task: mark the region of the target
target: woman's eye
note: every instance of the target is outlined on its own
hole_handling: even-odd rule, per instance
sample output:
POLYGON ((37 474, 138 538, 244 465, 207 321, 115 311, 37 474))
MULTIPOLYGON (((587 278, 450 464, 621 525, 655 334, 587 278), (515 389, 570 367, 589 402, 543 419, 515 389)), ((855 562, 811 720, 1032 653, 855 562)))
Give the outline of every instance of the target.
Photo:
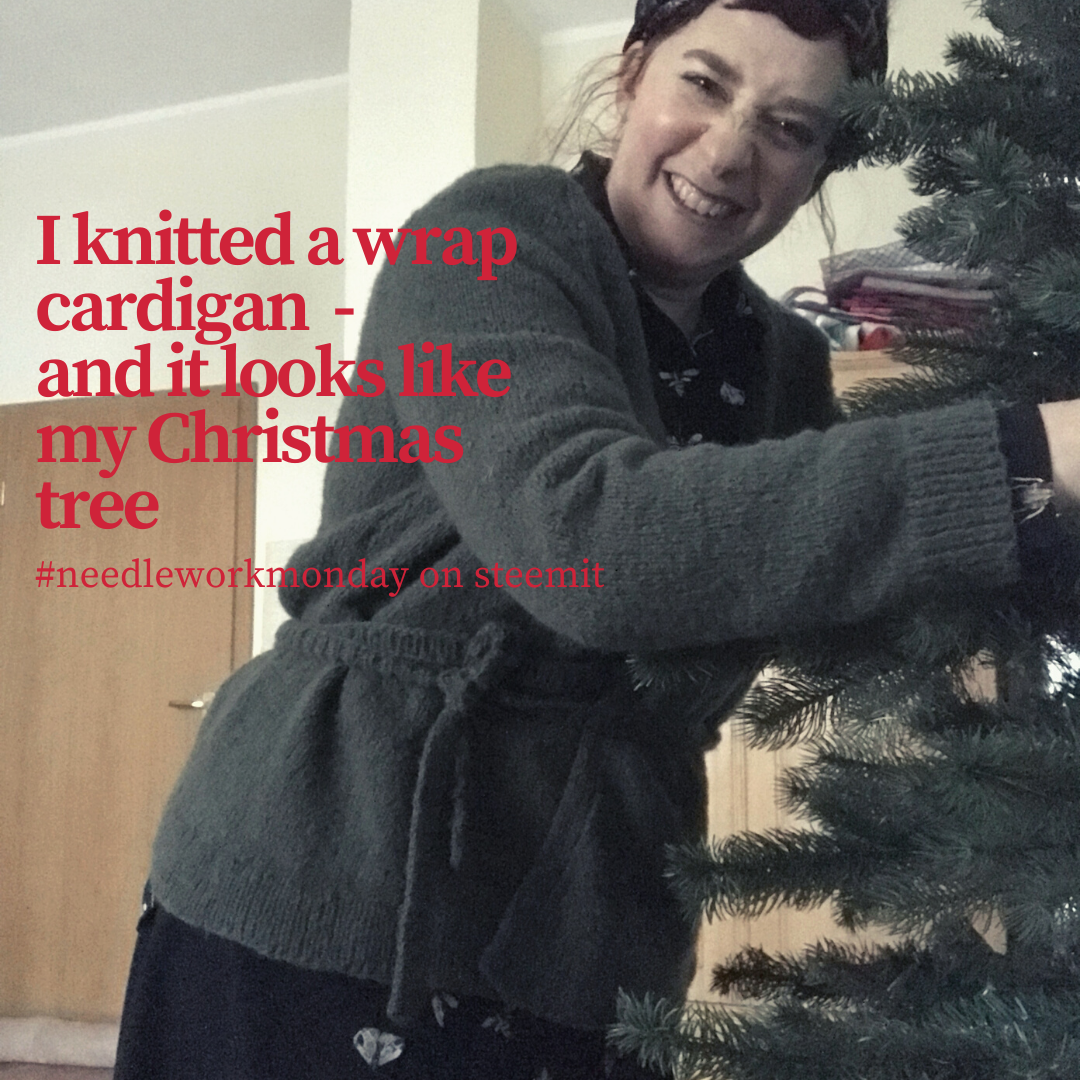
POLYGON ((779 145, 794 149, 810 149, 817 141, 817 133, 812 127, 800 121, 782 118, 767 118, 765 122, 767 129, 774 140, 779 145))
POLYGON ((715 97, 723 95, 723 89, 719 83, 710 76, 695 72, 688 72, 682 76, 683 80, 708 95, 715 97))

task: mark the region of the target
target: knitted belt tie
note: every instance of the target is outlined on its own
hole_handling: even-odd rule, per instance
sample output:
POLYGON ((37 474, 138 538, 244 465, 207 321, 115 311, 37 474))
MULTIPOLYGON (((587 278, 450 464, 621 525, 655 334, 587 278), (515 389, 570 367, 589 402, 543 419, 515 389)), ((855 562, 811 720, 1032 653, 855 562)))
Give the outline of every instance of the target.
POLYGON ((468 643, 463 664, 440 672, 436 681, 444 695, 444 705, 425 738, 414 792, 405 879, 405 894, 399 913, 388 1016, 401 1022, 420 1015, 428 1004, 428 989, 424 974, 431 937, 427 930, 427 920, 432 912, 439 882, 447 877, 460 860, 460 833, 464 815, 462 808, 465 724, 476 698, 489 683, 504 654, 504 631, 497 624, 485 624, 468 643), (448 815, 451 823, 451 844, 448 852, 443 839, 448 815))

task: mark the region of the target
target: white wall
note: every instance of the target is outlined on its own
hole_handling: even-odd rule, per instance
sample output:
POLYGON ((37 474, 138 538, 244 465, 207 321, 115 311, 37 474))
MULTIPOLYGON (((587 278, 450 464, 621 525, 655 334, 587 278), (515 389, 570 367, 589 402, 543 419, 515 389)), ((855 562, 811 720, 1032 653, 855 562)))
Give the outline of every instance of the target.
MULTIPOLYGON (((403 0, 399 3, 374 5, 368 0, 353 0, 350 65, 347 190, 346 205, 349 228, 397 228, 418 207, 458 176, 476 166, 476 106, 480 0, 403 0)), ((368 267, 362 259, 351 258, 346 261, 346 295, 357 314, 347 321, 347 349, 355 351, 362 315, 378 266, 368 267)))
POLYGON ((541 125, 542 58, 540 44, 531 25, 523 20, 521 10, 499 0, 481 0, 478 31, 476 129, 476 165, 483 166, 505 163, 535 162, 542 159, 543 149, 540 133, 541 125))
MULTIPOLYGON (((538 41, 511 4, 500 0, 404 0, 374 7, 369 0, 354 0, 351 45, 347 216, 351 227, 398 227, 417 208, 465 171, 482 165, 537 160, 540 117, 541 58, 538 41)), ((348 348, 355 349, 364 306, 378 268, 353 257, 346 264, 346 292, 357 313, 347 324, 348 348)))

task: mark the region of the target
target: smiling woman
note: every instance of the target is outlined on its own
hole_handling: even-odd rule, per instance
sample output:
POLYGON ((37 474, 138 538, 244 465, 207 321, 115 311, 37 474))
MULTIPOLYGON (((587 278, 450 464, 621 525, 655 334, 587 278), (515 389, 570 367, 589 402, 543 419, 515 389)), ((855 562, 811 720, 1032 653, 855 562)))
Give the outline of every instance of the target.
MULTIPOLYGON (((366 1067, 409 1080, 579 1080, 646 1075, 604 1045, 620 991, 680 998, 692 977, 694 933, 665 881, 665 850, 700 834, 705 810, 702 752, 753 675, 764 641, 879 618, 932 591, 975 590, 1048 570, 1025 556, 1026 525, 1013 519, 1013 446, 1025 443, 1042 469, 1046 445, 1036 412, 1006 418, 982 401, 903 418, 838 424, 824 339, 750 283, 738 262, 774 235, 843 156, 832 110, 845 82, 885 68, 885 0, 639 0, 618 79, 619 126, 611 159, 587 154, 576 169, 500 167, 468 173, 414 214, 405 229, 508 229, 518 248, 492 285, 467 264, 398 262, 381 270, 365 318, 360 357, 389 357, 406 342, 450 343, 461 368, 497 359, 514 373, 507 393, 449 396, 406 393, 402 374, 387 374, 387 394, 348 397, 338 430, 460 427, 460 461, 330 462, 319 534, 293 556, 293 564, 347 575, 361 563, 411 569, 401 589, 292 587, 282 597, 291 616, 272 651, 240 670, 218 693, 159 829, 122 1029, 116 1080, 336 1080, 366 1067), (705 649, 717 681, 635 687, 627 655, 705 649), (529 568, 594 568, 589 587, 534 587, 529 568), (522 570, 524 587, 482 587, 498 567, 522 570)), ((1056 492, 1066 498, 1080 477, 1077 466, 1055 474, 1056 492)))
POLYGON ((635 252, 643 287, 690 332, 700 313, 700 299, 709 283, 774 237, 815 190, 827 162, 836 98, 849 77, 844 46, 835 35, 808 42, 774 15, 716 4, 651 49, 638 40, 627 49, 619 88, 620 134, 607 181, 607 194, 619 232, 635 252))

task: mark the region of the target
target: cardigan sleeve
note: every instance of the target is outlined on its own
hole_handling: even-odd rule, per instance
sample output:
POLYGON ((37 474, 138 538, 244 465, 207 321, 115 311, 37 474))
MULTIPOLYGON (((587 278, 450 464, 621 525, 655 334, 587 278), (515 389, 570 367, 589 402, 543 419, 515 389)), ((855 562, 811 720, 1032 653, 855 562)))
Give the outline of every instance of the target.
MULTIPOLYGON (((481 566, 594 568, 595 588, 516 588, 513 598, 544 624, 588 647, 610 650, 667 649, 865 620, 929 588, 977 588, 1013 582, 1019 574, 1010 498, 994 409, 979 402, 896 418, 859 421, 734 448, 708 444, 676 451, 664 447, 652 399, 632 291, 611 233, 574 185, 548 170, 485 170, 458 183, 416 215, 410 227, 510 228, 517 238, 516 258, 497 270, 498 282, 477 281, 479 266, 402 264, 385 268, 370 301, 360 356, 382 358, 398 425, 460 426, 462 459, 423 466, 427 481, 481 566), (503 396, 401 396, 401 347, 412 342, 420 359, 423 341, 452 345, 453 368, 500 358, 513 373, 503 396)), ((338 425, 365 423, 362 399, 347 401, 338 425)))

